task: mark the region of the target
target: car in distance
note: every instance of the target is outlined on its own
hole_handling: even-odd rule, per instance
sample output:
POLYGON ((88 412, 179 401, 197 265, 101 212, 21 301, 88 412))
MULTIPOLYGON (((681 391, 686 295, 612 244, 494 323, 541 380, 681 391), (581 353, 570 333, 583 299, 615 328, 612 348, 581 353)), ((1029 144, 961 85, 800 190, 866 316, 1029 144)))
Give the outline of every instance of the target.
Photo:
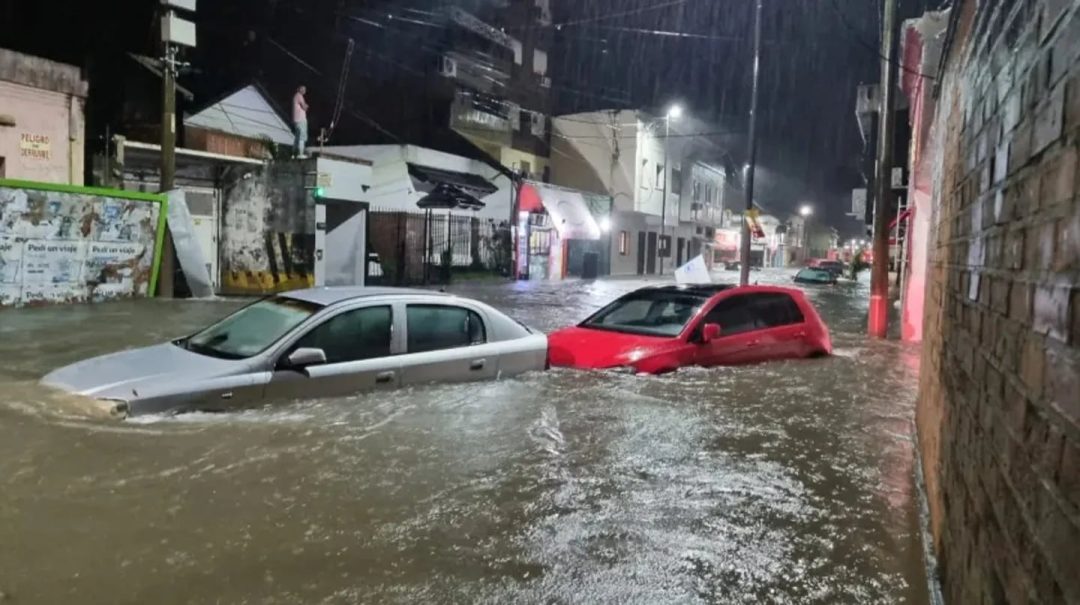
POLYGON ((96 357, 55 370, 41 379, 43 384, 106 402, 111 412, 120 416, 191 411, 226 411, 277 400, 341 396, 420 383, 494 379, 546 368, 547 337, 530 329, 482 302, 423 290, 351 287, 304 289, 258 300, 195 334, 166 343, 96 357))
POLYGON ((808 267, 799 270, 793 278, 796 283, 805 284, 825 284, 829 285, 837 283, 837 275, 826 269, 820 268, 812 268, 808 267))
POLYGON ((802 291, 796 289, 772 286, 734 286, 711 284, 694 286, 667 286, 643 288, 617 299, 577 325, 549 335, 549 362, 554 367, 616 370, 631 373, 661 374, 689 366, 740 365, 774 360, 828 355, 833 351, 828 329, 802 291))
POLYGON ((838 260, 820 259, 812 259, 808 264, 808 268, 823 269, 832 273, 837 277, 842 276, 844 271, 844 263, 838 260))

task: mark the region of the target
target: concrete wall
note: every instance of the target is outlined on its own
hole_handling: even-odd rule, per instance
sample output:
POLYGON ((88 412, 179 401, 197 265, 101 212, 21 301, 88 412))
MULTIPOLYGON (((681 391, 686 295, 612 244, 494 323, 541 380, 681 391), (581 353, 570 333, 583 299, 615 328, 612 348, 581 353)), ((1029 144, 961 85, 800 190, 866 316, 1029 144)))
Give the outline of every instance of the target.
POLYGON ((983 3, 967 0, 958 3, 935 122, 941 144, 937 150, 921 378, 917 411, 919 451, 926 478, 934 548, 942 564, 945 595, 950 603, 1080 603, 1080 347, 1080 202, 1077 176, 1080 130, 1080 3, 1061 0, 983 3))
POLYGON ((85 126, 84 108, 87 86, 76 67, 0 49, 0 157, 4 166, 0 178, 21 179, 43 182, 80 185, 84 183, 84 160, 85 126))
POLYGON ((308 287, 314 284, 314 199, 304 187, 304 172, 315 171, 315 159, 304 161, 276 162, 256 172, 251 178, 239 180, 226 187, 223 194, 220 248, 221 268, 221 289, 223 294, 262 294, 308 287))

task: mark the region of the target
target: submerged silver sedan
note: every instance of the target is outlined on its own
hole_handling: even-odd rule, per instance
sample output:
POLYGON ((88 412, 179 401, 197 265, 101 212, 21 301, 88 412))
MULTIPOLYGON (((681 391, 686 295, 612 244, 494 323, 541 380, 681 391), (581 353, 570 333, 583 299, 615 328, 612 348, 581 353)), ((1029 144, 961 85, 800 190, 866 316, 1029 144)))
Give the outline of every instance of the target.
POLYGON ((120 416, 195 411, 220 411, 255 406, 267 401, 340 396, 419 383, 494 379, 546 368, 547 338, 480 301, 421 290, 349 287, 297 290, 256 301, 196 334, 167 343, 92 358, 50 372, 41 383, 105 402, 111 412, 120 416))

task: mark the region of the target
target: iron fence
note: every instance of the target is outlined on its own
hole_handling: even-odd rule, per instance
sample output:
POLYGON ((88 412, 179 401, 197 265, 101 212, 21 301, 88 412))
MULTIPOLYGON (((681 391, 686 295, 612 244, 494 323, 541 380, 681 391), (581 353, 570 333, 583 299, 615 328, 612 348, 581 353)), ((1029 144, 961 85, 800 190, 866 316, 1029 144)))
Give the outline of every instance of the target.
POLYGON ((509 276, 512 263, 512 238, 508 222, 437 210, 418 212, 374 209, 369 212, 369 237, 373 261, 378 263, 380 271, 369 271, 369 282, 397 286, 447 284, 455 277, 509 276))

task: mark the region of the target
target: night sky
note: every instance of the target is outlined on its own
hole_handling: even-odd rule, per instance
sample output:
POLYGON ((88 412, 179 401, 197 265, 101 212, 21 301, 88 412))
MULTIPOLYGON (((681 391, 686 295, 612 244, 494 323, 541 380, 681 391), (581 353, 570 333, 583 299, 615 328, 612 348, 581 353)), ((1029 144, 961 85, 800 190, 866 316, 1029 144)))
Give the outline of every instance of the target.
MULTIPOLYGON (((558 113, 614 108, 643 108, 658 111, 673 101, 684 105, 689 117, 679 127, 684 132, 708 132, 719 148, 741 164, 745 156, 751 73, 753 0, 551 0, 556 28, 549 61, 558 113)), ((858 231, 859 224, 843 215, 849 209, 850 189, 861 184, 858 166, 862 145, 854 115, 855 86, 877 81, 881 0, 765 0, 759 131, 758 202, 779 213, 793 210, 802 202, 814 203, 820 217, 850 235, 858 231)), ((335 77, 338 66, 320 52, 320 40, 333 56, 343 31, 311 31, 321 12, 333 12, 343 5, 350 14, 452 3, 474 10, 489 0, 205 0, 199 4, 200 50, 189 59, 199 71, 186 77, 183 83, 207 101, 255 76, 265 83, 281 107, 287 106, 287 89, 297 77, 316 78, 295 60, 267 50, 261 32, 292 41, 299 58, 335 77)), ((92 96, 116 70, 133 69, 123 56, 127 50, 155 55, 156 25, 150 0, 0 0, 0 46, 81 65, 93 75, 92 96)), ((933 0, 901 0, 901 16, 914 16, 941 3, 933 0)), ((387 61, 408 61, 416 46, 405 39, 398 49, 381 47, 387 61)), ((365 91, 355 94, 357 115, 362 114, 365 91)), ((363 29, 344 32, 363 46, 363 29)))

